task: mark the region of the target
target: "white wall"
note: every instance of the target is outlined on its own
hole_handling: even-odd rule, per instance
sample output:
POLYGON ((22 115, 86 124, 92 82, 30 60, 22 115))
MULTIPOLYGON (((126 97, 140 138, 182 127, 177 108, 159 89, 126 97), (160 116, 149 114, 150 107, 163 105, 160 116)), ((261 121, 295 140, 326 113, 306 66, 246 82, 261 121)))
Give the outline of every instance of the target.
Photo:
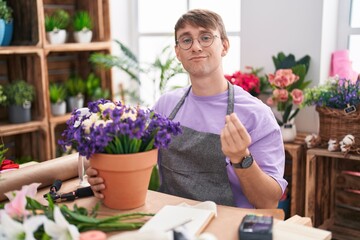
MULTIPOLYGON (((270 73, 274 72, 275 68, 271 57, 282 51, 287 55, 291 53, 298 59, 306 55, 311 57, 309 72, 306 77, 307 80, 312 80, 312 86, 317 84, 325 79, 329 70, 330 62, 330 53, 335 50, 336 42, 337 0, 242 0, 241 23, 241 70, 247 65, 258 67, 264 67, 264 73, 270 73)), ((299 112, 296 118, 297 131, 314 132, 318 132, 318 116, 313 107, 307 107, 299 112)))

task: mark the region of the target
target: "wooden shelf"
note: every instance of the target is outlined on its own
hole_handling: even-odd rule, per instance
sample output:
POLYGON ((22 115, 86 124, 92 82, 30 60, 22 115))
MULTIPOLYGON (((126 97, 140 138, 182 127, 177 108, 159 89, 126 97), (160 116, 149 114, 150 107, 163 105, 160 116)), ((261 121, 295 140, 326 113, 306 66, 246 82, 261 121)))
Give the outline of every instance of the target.
POLYGON ((47 123, 43 121, 33 121, 25 123, 17 124, 0 123, 0 136, 8 136, 18 134, 27 133, 39 130, 46 130, 47 128, 47 123))
POLYGON ((44 48, 46 53, 46 54, 50 52, 62 52, 81 51, 92 51, 107 50, 112 47, 111 46, 111 42, 90 42, 92 43, 82 44, 76 43, 56 44, 57 45, 51 44, 45 44, 44 48))
POLYGON ((19 79, 23 79, 34 86, 36 91, 35 98, 31 108, 33 121, 21 124, 8 124, 8 109, 0 105, 0 135, 9 151, 11 157, 18 158, 24 154, 38 160, 43 161, 57 157, 58 139, 65 126, 66 121, 70 118, 70 112, 63 116, 52 116, 50 108, 49 85, 53 82, 66 82, 72 74, 76 74, 85 80, 91 72, 101 79, 101 87, 110 91, 112 97, 112 78, 111 71, 97 68, 88 61, 89 56, 94 52, 111 53, 111 47, 109 9, 109 0, 69 0, 65 1, 51 0, 23 0, 21 1, 7 1, 14 11, 14 32, 12 41, 9 46, 0 48, 0 84, 5 85, 19 79), (45 15, 52 13, 56 9, 65 9, 72 17, 76 11, 83 10, 88 11, 93 21, 93 35, 92 42, 84 44, 74 43, 72 27, 68 28, 68 39, 65 44, 53 45, 49 44, 46 38, 45 25, 45 15))

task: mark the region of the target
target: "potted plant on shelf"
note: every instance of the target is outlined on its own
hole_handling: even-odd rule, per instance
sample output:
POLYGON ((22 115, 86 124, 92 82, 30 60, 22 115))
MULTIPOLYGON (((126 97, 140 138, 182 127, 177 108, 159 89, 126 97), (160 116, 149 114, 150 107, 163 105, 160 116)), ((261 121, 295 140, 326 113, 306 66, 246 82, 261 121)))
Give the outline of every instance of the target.
POLYGON ((296 60, 293 54, 286 55, 281 52, 276 56, 272 57, 276 70, 275 74, 268 74, 268 80, 273 91, 272 96, 268 98, 267 103, 268 105, 272 106, 276 105, 276 111, 274 108, 274 114, 279 125, 280 126, 284 142, 291 142, 295 140, 297 133, 295 123, 295 117, 298 113, 301 105, 304 99, 303 95, 303 91, 311 82, 310 80, 306 81, 305 78, 309 68, 310 56, 307 55, 299 60, 296 60))
POLYGON ((335 141, 334 143, 339 144, 344 137, 349 134, 353 135, 355 139, 354 147, 360 149, 360 78, 354 81, 336 76, 334 77, 330 77, 324 84, 306 89, 302 106, 315 106, 316 111, 319 113, 319 135, 321 142, 324 146, 328 146, 329 139, 335 141))
POLYGON ((70 17, 69 13, 62 9, 58 9, 50 15, 46 15, 45 18, 45 27, 47 39, 51 44, 61 44, 66 42, 67 37, 67 33, 66 29, 68 26, 70 22, 70 17))
POLYGON ((0 45, 3 46, 8 46, 10 43, 12 39, 13 33, 13 21, 12 12, 13 12, 12 8, 8 6, 6 2, 2 0, 0 0, 0 45))
POLYGON ((4 105, 6 101, 7 98, 4 92, 3 86, 1 84, 0 86, 0 105, 4 105))
POLYGON ((85 156, 90 160, 90 165, 98 170, 100 175, 105 181, 107 185, 106 189, 102 192, 105 196, 103 203, 108 207, 118 209, 131 209, 136 208, 144 204, 151 174, 153 168, 157 162, 158 148, 166 148, 171 140, 171 135, 177 135, 181 133, 180 123, 172 121, 148 108, 134 107, 124 105, 119 102, 113 102, 101 99, 88 104, 88 108, 84 108, 73 112, 71 117, 67 122, 67 128, 62 134, 62 138, 58 143, 65 149, 71 147, 77 149, 80 155, 85 156))
POLYGON ((35 90, 33 86, 23 80, 18 80, 5 86, 4 91, 6 98, 5 104, 9 106, 9 121, 12 123, 23 123, 31 121, 31 103, 34 99, 35 95, 35 90))
POLYGON ((75 41, 79 43, 87 43, 91 42, 92 36, 92 31, 93 25, 92 20, 88 12, 86 11, 80 11, 76 12, 73 19, 74 37, 75 41))
POLYGON ((81 108, 84 106, 84 100, 86 88, 85 82, 84 81, 81 77, 77 76, 73 76, 68 79, 65 83, 65 85, 67 93, 68 99, 67 97, 68 103, 68 111, 72 111, 76 109, 81 108))
POLYGON ((97 77, 94 73, 90 73, 87 78, 86 81, 86 94, 91 101, 94 101, 100 99, 108 99, 110 95, 110 93, 108 89, 102 89, 101 86, 100 78, 97 77))
POLYGON ((56 116, 63 115, 66 113, 66 101, 65 103, 66 95, 66 89, 64 85, 60 83, 50 83, 49 89, 49 93, 51 105, 51 111, 52 115, 56 116))

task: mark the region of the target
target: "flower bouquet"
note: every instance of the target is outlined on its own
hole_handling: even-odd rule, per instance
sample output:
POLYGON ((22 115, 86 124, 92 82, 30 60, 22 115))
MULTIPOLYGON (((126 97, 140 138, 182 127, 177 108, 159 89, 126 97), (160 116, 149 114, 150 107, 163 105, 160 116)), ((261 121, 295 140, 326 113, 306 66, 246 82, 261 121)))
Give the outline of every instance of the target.
POLYGON ((0 205, 0 239, 80 239, 80 232, 85 232, 89 230, 100 230, 106 232, 112 231, 129 230, 140 228, 147 220, 145 217, 154 215, 155 214, 136 212, 138 213, 123 214, 102 218, 96 218, 98 205, 90 212, 86 209, 75 205, 72 211, 65 205, 58 206, 54 204, 49 194, 47 199, 49 203, 48 206, 43 205, 35 199, 38 187, 41 183, 34 183, 29 185, 23 186, 21 190, 17 191, 9 192, 5 194, 8 198, 10 202, 0 205))
POLYGON ((338 142, 348 134, 352 134, 355 138, 356 147, 360 147, 360 124, 359 126, 360 118, 360 79, 353 81, 341 78, 335 76, 334 78, 329 78, 325 84, 305 90, 305 100, 302 106, 310 106, 315 105, 320 118, 320 124, 319 135, 323 143, 326 144, 331 139, 335 140, 338 142))
POLYGON ((291 54, 286 57, 283 53, 279 53, 277 57, 273 57, 273 61, 275 65, 276 69, 275 74, 268 74, 268 80, 273 90, 272 96, 267 100, 267 104, 271 106, 276 104, 277 108, 281 115, 280 119, 277 115, 276 117, 277 121, 280 126, 287 124, 297 115, 300 109, 300 106, 304 100, 303 91, 310 83, 310 81, 305 81, 305 76, 307 73, 309 66, 310 57, 306 56, 299 60, 300 61, 295 61, 295 57, 291 54), (297 105, 296 109, 293 109, 294 105, 297 105))
POLYGON ((249 72, 245 72, 237 71, 231 75, 225 75, 225 77, 228 81, 234 85, 240 86, 241 87, 252 95, 256 97, 262 92, 265 91, 268 86, 268 84, 265 77, 263 76, 259 76, 259 74, 262 70, 262 68, 255 69, 255 68, 248 66, 245 68, 251 71, 249 72))
POLYGON ((180 123, 172 121, 150 109, 145 109, 138 107, 133 107, 124 105, 119 102, 113 102, 101 99, 88 104, 88 108, 83 108, 73 112, 71 117, 67 122, 68 127, 63 133, 59 144, 65 149, 72 147, 78 150, 79 154, 90 159, 90 166, 98 170, 100 177, 104 178, 106 185, 106 189, 102 192, 104 196, 104 204, 110 208, 123 209, 130 209, 138 207, 144 204, 146 193, 149 183, 152 168, 156 165, 158 149, 167 147, 171 140, 171 135, 177 135, 181 133, 180 123), (126 181, 125 176, 130 178, 126 181), (126 173, 124 177, 121 172, 126 173), (133 175, 129 175, 130 171, 133 175))

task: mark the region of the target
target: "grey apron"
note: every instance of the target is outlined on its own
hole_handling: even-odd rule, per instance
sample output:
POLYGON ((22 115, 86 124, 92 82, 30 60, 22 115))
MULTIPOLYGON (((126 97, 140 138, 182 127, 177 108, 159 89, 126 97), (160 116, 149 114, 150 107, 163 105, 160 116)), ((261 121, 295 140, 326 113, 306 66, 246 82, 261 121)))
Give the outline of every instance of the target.
MULTIPOLYGON (((221 149, 221 145, 220 136, 216 134, 200 132, 187 127, 181 126, 183 133, 173 138, 171 143, 167 149, 161 149, 159 153, 159 168, 162 181, 159 191, 173 195, 200 201, 205 201, 209 200, 222 205, 234 206, 233 194, 230 185, 227 173, 225 157, 221 149)), ((234 90, 232 84, 229 84, 227 114, 231 114, 234 109, 234 90)), ((189 93, 191 88, 190 87, 173 110, 169 117, 170 119, 174 119, 179 109, 180 109, 189 93)))

